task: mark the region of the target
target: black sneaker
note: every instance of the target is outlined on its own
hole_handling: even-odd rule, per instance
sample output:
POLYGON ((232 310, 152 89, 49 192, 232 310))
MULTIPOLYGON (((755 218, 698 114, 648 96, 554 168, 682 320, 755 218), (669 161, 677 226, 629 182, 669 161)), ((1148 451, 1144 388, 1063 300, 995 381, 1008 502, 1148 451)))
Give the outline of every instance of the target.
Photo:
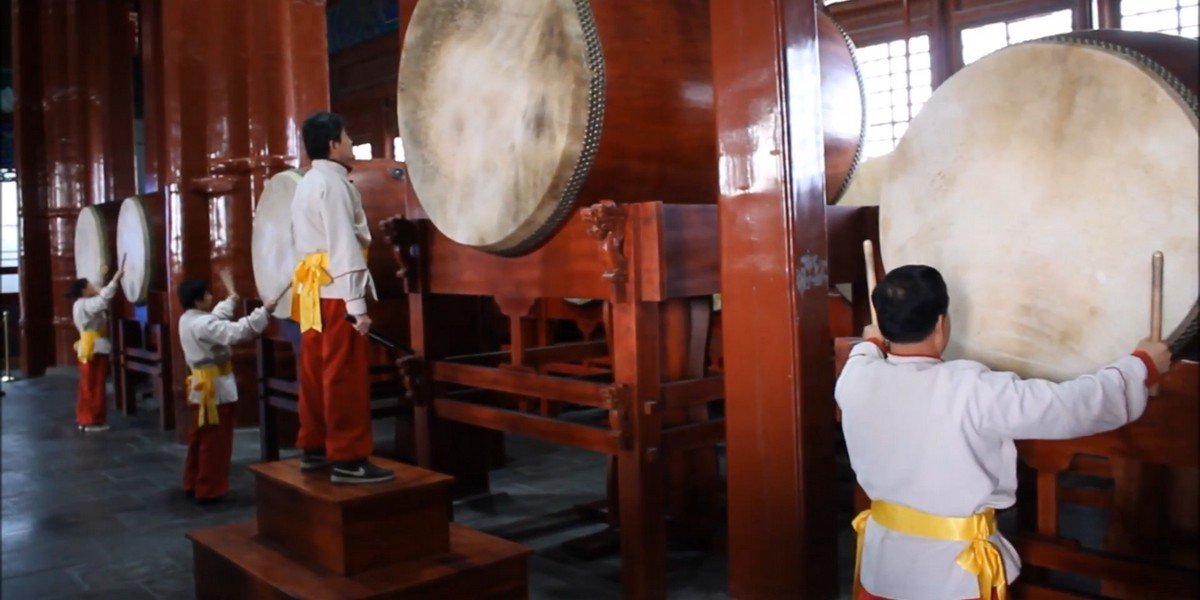
POLYGON ((300 467, 300 471, 309 471, 318 470, 326 467, 331 464, 323 451, 314 451, 304 450, 301 458, 300 467))
POLYGON ((394 473, 390 470, 379 467, 370 463, 366 459, 357 461, 339 462, 335 464, 330 478, 330 482, 349 484, 367 484, 385 482, 395 479, 394 473))

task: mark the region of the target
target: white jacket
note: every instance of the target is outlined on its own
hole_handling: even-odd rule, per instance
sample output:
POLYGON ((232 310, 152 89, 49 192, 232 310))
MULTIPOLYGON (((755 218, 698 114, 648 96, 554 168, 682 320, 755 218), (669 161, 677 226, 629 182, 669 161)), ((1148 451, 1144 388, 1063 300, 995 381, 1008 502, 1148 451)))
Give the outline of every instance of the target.
POLYGON ((86 330, 92 330, 102 332, 102 336, 95 341, 94 348, 94 354, 111 354, 111 343, 107 336, 109 328, 108 315, 109 304, 114 297, 118 288, 118 283, 114 280, 101 289, 97 296, 75 299, 72 311, 75 328, 81 333, 86 330))
MULTIPOLYGON (((835 394, 842 411, 842 423, 851 463, 858 481, 870 498, 901 504, 934 515, 963 518, 987 508, 1004 509, 1015 504, 1017 455, 1015 439, 1068 439, 1111 430, 1137 419, 1145 411, 1147 366, 1139 358, 1127 355, 1096 373, 1062 383, 1034 379, 1022 380, 1013 373, 994 372, 978 362, 963 360, 945 362, 933 357, 884 356, 877 346, 867 341, 854 347, 838 381, 835 394)), ((971 599, 979 595, 977 578, 957 565, 955 559, 968 543, 919 538, 892 531, 867 520, 860 580, 870 593, 899 600, 971 599)), ((1017 577, 1021 562, 1011 545, 998 534, 991 537, 1003 557, 1009 582, 1017 577)))
MULTIPOLYGON (((190 368, 224 364, 231 359, 230 345, 245 342, 253 339, 264 331, 269 323, 269 314, 264 307, 257 308, 248 315, 236 321, 232 320, 235 307, 234 299, 226 299, 216 305, 211 312, 190 308, 180 317, 179 326, 180 339, 185 358, 190 368)), ((215 384, 219 404, 237 402, 236 382, 233 374, 218 377, 215 384)), ((199 404, 199 397, 194 393, 189 393, 188 403, 199 404)))

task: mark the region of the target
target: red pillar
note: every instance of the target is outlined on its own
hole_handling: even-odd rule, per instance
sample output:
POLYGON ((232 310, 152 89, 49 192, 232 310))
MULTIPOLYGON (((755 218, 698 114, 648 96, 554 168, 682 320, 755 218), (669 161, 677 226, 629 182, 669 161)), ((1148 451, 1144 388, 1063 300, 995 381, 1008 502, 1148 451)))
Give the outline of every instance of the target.
POLYGON ((727 424, 730 585, 732 595, 739 598, 830 598, 836 595, 836 526, 833 494, 834 422, 832 345, 828 323, 828 289, 820 83, 815 5, 783 0, 712 0, 714 83, 720 163, 720 212, 727 424))

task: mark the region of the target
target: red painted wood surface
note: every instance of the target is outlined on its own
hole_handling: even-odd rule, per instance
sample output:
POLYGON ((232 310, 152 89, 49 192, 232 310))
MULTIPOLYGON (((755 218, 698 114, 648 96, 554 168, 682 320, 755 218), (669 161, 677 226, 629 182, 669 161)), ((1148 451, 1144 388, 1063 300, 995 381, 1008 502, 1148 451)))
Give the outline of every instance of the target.
POLYGON ((833 500, 833 370, 827 308, 828 272, 820 102, 815 7, 806 3, 712 0, 714 76, 721 168, 720 191, 724 356, 728 457, 730 592, 738 598, 832 597, 836 589, 836 522, 833 500))
POLYGON ((49 364, 75 364, 73 344, 78 338, 71 317, 71 301, 63 296, 74 278, 74 225, 79 208, 134 193, 132 73, 133 35, 129 16, 132 6, 130 1, 73 0, 64 2, 17 2, 13 8, 17 73, 16 80, 17 146, 23 217, 22 321, 27 374, 39 374, 49 364))

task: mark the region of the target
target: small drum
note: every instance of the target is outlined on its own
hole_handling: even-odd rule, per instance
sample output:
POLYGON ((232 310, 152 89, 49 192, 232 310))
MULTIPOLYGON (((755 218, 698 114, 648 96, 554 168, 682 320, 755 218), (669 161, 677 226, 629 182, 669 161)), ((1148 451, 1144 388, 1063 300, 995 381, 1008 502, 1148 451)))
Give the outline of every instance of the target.
POLYGON ((302 172, 296 169, 289 169, 273 176, 267 183, 255 209, 251 241, 253 273, 259 296, 265 303, 280 297, 274 316, 288 319, 291 309, 291 294, 287 293, 293 273, 299 260, 293 245, 291 222, 291 204, 296 188, 302 177, 302 172))
MULTIPOLYGON (((686 0, 473 0, 419 0, 406 27, 399 68, 398 121, 414 189, 425 212, 440 231, 454 241, 501 255, 523 255, 547 240, 579 204, 609 199, 619 202, 654 200, 676 203, 716 203, 719 189, 708 4, 686 0)), ((864 126, 861 84, 849 41, 823 12, 819 28, 826 113, 828 190, 836 196, 856 162, 864 126)))
POLYGON ((163 258, 164 244, 164 208, 161 195, 154 195, 128 197, 121 204, 117 221, 116 246, 118 264, 124 262, 124 275, 121 281, 122 290, 127 300, 135 304, 145 303, 151 290, 163 291, 166 284, 166 264, 163 258))
POLYGON ((882 191, 880 230, 883 260, 888 268, 915 263, 937 267, 949 285, 952 334, 949 353, 1029 376, 1063 380, 1093 371, 1127 353, 1149 333, 1151 254, 1158 249, 1165 253, 1164 334, 1190 324, 1198 293, 1200 143, 1197 132, 1196 71, 1200 48, 1195 40, 1158 34, 1100 30, 1055 37, 1003 49, 965 68, 942 84, 912 123, 892 156, 882 191))
POLYGON ((113 258, 113 250, 116 245, 116 235, 118 202, 82 207, 76 222, 74 246, 74 256, 77 278, 85 278, 98 288, 104 285, 109 274, 113 272, 117 266, 113 258))

